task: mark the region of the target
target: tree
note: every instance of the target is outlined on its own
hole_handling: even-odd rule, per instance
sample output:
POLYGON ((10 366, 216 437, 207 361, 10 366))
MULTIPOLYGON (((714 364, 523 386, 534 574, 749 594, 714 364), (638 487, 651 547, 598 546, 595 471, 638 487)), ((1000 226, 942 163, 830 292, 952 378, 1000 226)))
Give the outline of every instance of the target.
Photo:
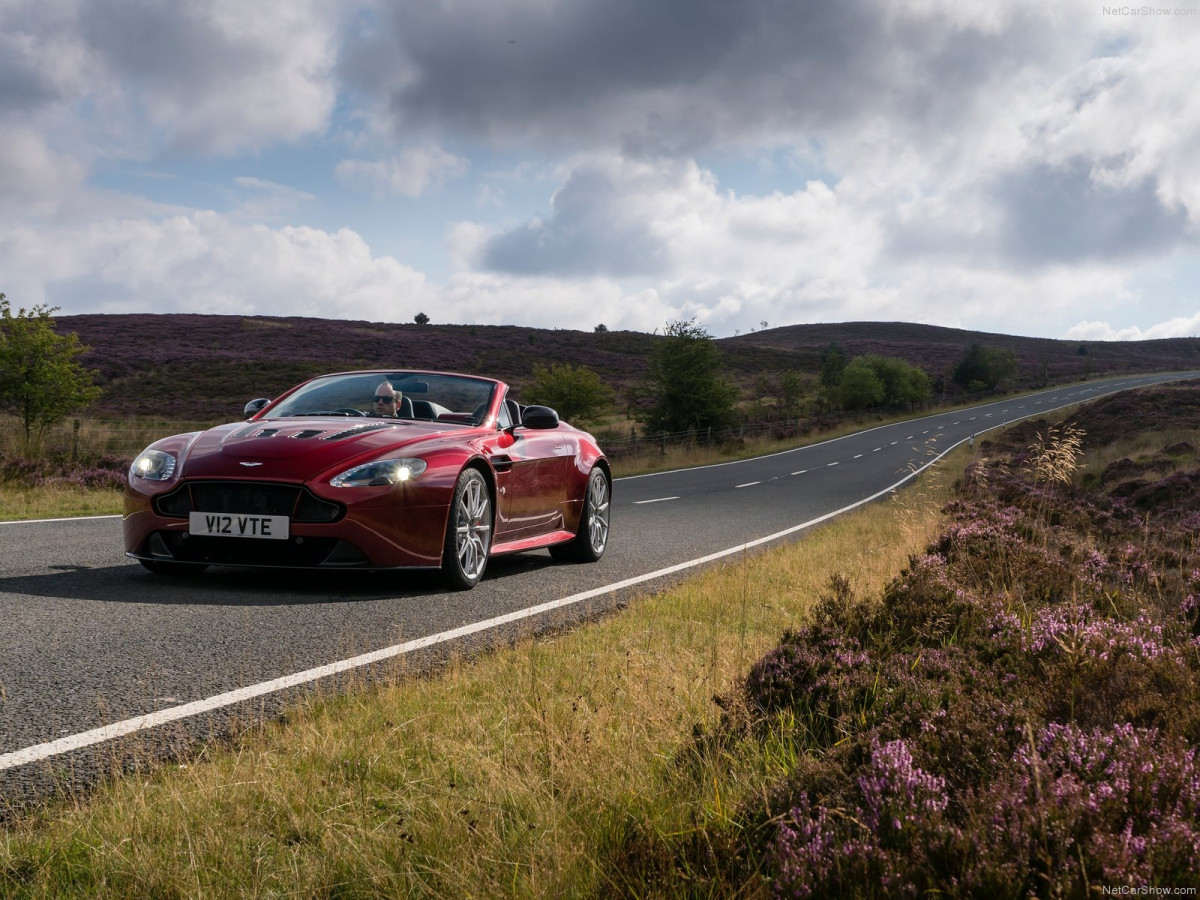
POLYGON ((607 327, 604 323, 601 323, 596 325, 593 330, 595 332, 593 333, 602 334, 608 333, 609 329, 607 327))
POLYGON ((1002 383, 1012 379, 1019 372, 1015 353, 1010 349, 1001 349, 974 344, 964 354, 953 374, 953 380, 968 392, 993 391, 1002 383))
POLYGON ((414 317, 414 322, 421 326, 427 325, 430 320, 429 316, 423 312, 418 312, 414 317))
POLYGON ((637 392, 639 397, 647 401, 647 405, 637 416, 651 433, 674 432, 728 427, 734 419, 734 404, 737 398, 737 389, 723 378, 719 362, 719 352, 711 336, 693 320, 669 322, 663 338, 652 351, 646 379, 637 392))
POLYGON ((838 390, 839 399, 842 407, 849 410, 868 409, 879 405, 883 402, 885 394, 884 386, 873 367, 865 357, 855 357, 842 372, 838 390))
POLYGON ((842 375, 848 364, 848 359, 844 350, 837 343, 833 342, 821 353, 820 364, 820 383, 822 388, 831 391, 839 385, 842 375))
POLYGON ((798 416, 805 389, 804 380, 796 370, 789 370, 781 374, 779 384, 782 413, 786 419, 792 419, 798 416))
POLYGON ((39 446, 46 428, 64 420, 69 414, 96 401, 103 391, 93 384, 94 373, 83 368, 76 359, 89 349, 81 345, 76 334, 60 335, 54 331, 52 313, 58 309, 39 304, 28 310, 21 308, 14 315, 5 294, 0 294, 0 411, 16 416, 22 424, 25 451, 29 452, 39 446))
POLYGON ((864 358, 874 371, 883 387, 883 405, 893 409, 908 408, 927 402, 930 398, 931 393, 928 375, 921 369, 894 357, 887 357, 875 354, 869 354, 864 358))
POLYGON ((614 395, 612 390, 594 371, 583 365, 553 364, 546 366, 535 364, 533 368, 534 381, 524 392, 525 398, 531 402, 553 408, 562 419, 571 422, 594 422, 612 405, 614 395))
POLYGON ((911 408, 928 401, 932 395, 928 375, 921 369, 896 358, 873 353, 853 358, 842 372, 833 395, 841 407, 848 410, 865 409, 881 406, 891 409, 911 408))

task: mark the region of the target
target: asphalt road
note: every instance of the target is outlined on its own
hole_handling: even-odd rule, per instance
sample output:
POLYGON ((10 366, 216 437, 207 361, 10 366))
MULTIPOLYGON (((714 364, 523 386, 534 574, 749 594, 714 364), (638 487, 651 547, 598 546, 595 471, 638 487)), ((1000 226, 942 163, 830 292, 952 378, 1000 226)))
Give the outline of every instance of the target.
POLYGON ((279 712, 298 691, 338 691, 347 683, 427 669, 453 652, 469 652, 604 613, 701 565, 760 544, 792 539, 814 523, 856 504, 886 494, 955 445, 991 428, 1120 390, 1185 377, 1177 375, 1108 379, 878 428, 824 443, 751 460, 618 480, 614 487, 611 541, 604 559, 593 565, 556 565, 544 551, 491 561, 484 581, 470 593, 446 593, 434 576, 359 573, 299 574, 214 568, 193 579, 154 577, 123 556, 120 521, 117 517, 0 524, 0 816, 5 802, 19 804, 167 754, 185 752, 199 737, 220 736, 279 712))

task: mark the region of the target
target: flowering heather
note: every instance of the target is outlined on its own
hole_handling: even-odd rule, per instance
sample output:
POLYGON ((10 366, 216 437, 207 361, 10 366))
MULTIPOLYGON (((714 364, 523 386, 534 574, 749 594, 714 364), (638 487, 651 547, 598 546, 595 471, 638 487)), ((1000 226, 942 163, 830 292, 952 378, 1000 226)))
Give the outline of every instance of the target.
POLYGON ((28 487, 73 487, 121 490, 124 486, 130 460, 117 457, 105 456, 90 460, 72 460, 65 458, 50 457, 35 459, 17 457, 0 460, 0 481, 28 487))
MULTIPOLYGON (((1089 491, 1049 466, 1077 456, 1081 448, 1030 444, 1037 422, 987 448, 992 460, 967 473, 937 541, 890 584, 879 601, 822 598, 811 625, 795 631, 753 668, 745 684, 747 698, 768 723, 793 722, 799 748, 821 764, 800 766, 771 802, 777 825, 764 848, 775 892, 779 897, 1086 896, 1105 886, 1193 886, 1200 882, 1200 563, 1195 531, 1200 515, 1189 491, 1200 482, 1200 470, 1172 473, 1158 486, 1094 477, 1089 491)), ((1090 433, 1124 435, 1126 430, 1090 409, 1081 414, 1090 433)), ((1200 389, 1192 385, 1186 408, 1200 412, 1200 389)))
POLYGON ((906 742, 898 740, 883 744, 873 743, 870 760, 856 780, 857 790, 852 811, 813 803, 804 798, 790 812, 776 834, 774 851, 781 863, 775 889, 780 897, 830 896, 845 891, 853 893, 858 884, 876 884, 884 895, 915 896, 932 885, 910 865, 914 839, 942 824, 942 813, 947 805, 944 780, 917 767, 906 742))

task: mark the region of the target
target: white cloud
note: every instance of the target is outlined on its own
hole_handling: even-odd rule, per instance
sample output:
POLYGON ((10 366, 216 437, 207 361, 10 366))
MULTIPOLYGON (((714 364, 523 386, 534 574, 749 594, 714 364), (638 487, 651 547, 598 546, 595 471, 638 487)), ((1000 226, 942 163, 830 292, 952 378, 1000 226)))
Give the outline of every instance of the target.
POLYGON ((1171 338, 1194 337, 1200 336, 1200 311, 1191 316, 1176 317, 1144 329, 1137 326, 1115 328, 1107 322, 1099 321, 1082 321, 1065 332, 1064 338, 1074 340, 1120 341, 1129 340, 1136 341, 1171 338))
POLYGON ((446 320, 648 328, 693 315, 717 333, 796 321, 902 319, 1030 333, 1135 337, 1192 328, 1192 318, 1177 318, 1179 294, 1196 296, 1194 259, 1200 240, 1200 58, 1194 52, 1200 18, 1115 17, 1087 0, 992 2, 981 0, 854 0, 814 7, 763 0, 586 0, 548 5, 509 0, 403 4, 279 0, 178 3, 138 0, 0 0, 0 270, 22 303, 45 296, 67 308, 278 309, 407 320, 420 306, 446 320), (386 197, 430 197, 413 218, 339 196, 336 186, 386 197), (379 247, 404 247, 444 281, 436 287, 402 261, 374 253, 364 234, 379 247), (177 179, 138 179, 133 170, 177 175, 177 179))
POLYGON ((34 119, 86 157, 144 157, 164 143, 185 152, 229 154, 324 131, 336 99, 333 77, 340 27, 331 6, 312 0, 266 0, 247 5, 236 0, 211 0, 205 3, 147 3, 123 0, 100 4, 79 0, 15 0, 0 7, 0 48, 11 54, 0 68, 0 84, 26 120, 34 119))
POLYGON ((37 132, 27 128, 11 127, 6 129, 0 142, 0 212, 9 217, 16 217, 24 214, 45 215, 53 212, 63 200, 81 187, 86 177, 86 168, 78 161, 51 149, 37 132))
POLYGON ((446 183, 465 174, 469 169, 469 161, 435 146, 428 145, 410 148, 397 156, 381 160, 350 159, 339 162, 335 170, 339 181, 353 188, 374 193, 378 196, 398 195, 416 197, 437 191, 446 183))
POLYGON ((308 227, 271 228, 206 211, 159 220, 102 221, 52 232, 0 228, 0 271, 31 260, 44 275, 39 286, 25 285, 20 303, 51 302, 67 312, 162 312, 201 311, 213 313, 276 314, 283 309, 292 314, 385 321, 408 321, 421 308, 431 306, 433 297, 423 275, 389 257, 375 256, 361 236, 347 228, 331 233, 308 227))
POLYGON ((454 275, 439 292, 436 320, 478 324, 514 324, 544 327, 551 321, 555 326, 589 331, 602 322, 611 330, 631 330, 652 331, 678 315, 678 311, 651 289, 627 292, 614 282, 604 279, 580 279, 526 278, 474 272, 454 275))

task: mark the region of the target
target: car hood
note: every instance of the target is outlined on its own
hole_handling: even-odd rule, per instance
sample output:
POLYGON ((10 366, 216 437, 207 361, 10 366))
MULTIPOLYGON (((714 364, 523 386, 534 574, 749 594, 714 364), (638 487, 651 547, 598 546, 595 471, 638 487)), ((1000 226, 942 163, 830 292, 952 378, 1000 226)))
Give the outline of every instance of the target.
POLYGON ((218 426, 200 434, 190 447, 182 468, 182 477, 226 477, 304 481, 336 465, 369 458, 377 453, 402 448, 449 430, 442 424, 402 420, 392 421, 370 418, 349 418, 312 417, 306 418, 269 419, 218 426))

